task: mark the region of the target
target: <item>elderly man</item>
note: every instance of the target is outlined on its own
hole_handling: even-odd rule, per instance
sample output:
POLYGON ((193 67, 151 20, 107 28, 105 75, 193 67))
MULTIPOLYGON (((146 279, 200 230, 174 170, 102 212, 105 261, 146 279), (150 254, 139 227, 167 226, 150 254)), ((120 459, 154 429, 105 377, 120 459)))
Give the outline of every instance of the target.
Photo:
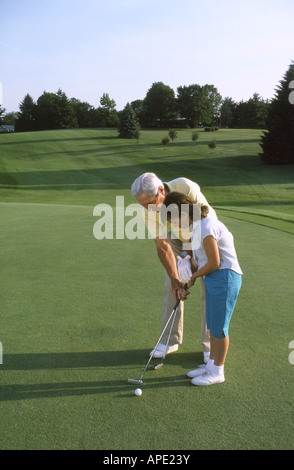
MULTIPOLYGON (((183 246, 184 241, 178 233, 179 238, 175 238, 171 233, 163 229, 158 210, 163 203, 166 195, 170 192, 175 191, 183 193, 191 197, 194 201, 208 205, 210 209, 210 213, 215 215, 215 211, 210 207, 206 199, 202 193, 198 184, 186 178, 182 177, 164 183, 153 173, 144 173, 135 180, 131 189, 132 194, 145 209, 145 221, 152 236, 156 244, 158 256, 166 271, 162 312, 162 328, 164 327, 174 306, 175 300, 174 295, 180 287, 183 287, 183 277, 180 276, 182 269, 189 273, 190 271, 190 262, 188 257, 182 258, 183 246), (152 210, 148 212, 148 205, 153 211, 153 215, 156 219, 156 227, 152 230, 150 222, 150 215, 152 215, 152 210), (180 257, 177 265, 176 256, 180 257)), ((171 333, 168 347, 166 351, 166 345, 168 338, 168 332, 165 333, 153 357, 163 357, 164 353, 168 354, 177 351, 183 339, 183 322, 184 306, 182 301, 181 303, 171 333)), ((201 343, 204 355, 204 361, 207 362, 209 355, 210 340, 209 333, 206 326, 205 309, 205 287, 201 278, 201 294, 200 298, 201 314, 201 343)))

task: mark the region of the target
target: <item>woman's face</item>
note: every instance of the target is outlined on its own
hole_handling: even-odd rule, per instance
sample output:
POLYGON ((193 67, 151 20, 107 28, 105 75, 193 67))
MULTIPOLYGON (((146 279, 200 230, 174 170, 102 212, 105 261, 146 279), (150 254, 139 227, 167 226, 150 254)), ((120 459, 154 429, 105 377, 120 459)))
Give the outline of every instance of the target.
POLYGON ((171 221, 171 225, 185 230, 189 228, 191 222, 190 221, 189 215, 188 211, 182 210, 181 212, 181 216, 180 216, 177 214, 172 213, 171 221))

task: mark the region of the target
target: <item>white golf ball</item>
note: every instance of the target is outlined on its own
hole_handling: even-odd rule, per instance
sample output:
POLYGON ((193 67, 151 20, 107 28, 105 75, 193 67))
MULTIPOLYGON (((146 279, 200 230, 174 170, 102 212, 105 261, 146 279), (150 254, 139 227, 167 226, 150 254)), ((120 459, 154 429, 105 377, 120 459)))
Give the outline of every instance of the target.
POLYGON ((142 395, 142 390, 139 388, 138 387, 135 391, 135 395, 138 396, 142 395))

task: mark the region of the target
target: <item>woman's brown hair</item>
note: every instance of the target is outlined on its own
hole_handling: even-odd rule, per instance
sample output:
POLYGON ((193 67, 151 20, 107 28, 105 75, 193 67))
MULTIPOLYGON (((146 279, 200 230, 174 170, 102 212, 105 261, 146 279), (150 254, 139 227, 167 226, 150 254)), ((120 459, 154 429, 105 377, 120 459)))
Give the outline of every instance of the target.
MULTIPOLYGON (((179 216, 181 216, 181 206, 184 205, 188 205, 189 207, 189 215, 192 221, 193 219, 193 205, 200 205, 201 207, 201 219, 206 218, 209 212, 209 208, 207 205, 196 203, 198 202, 194 201, 188 196, 182 193, 176 192, 175 191, 167 194, 164 201, 165 206, 167 207, 171 205, 176 205, 178 208, 179 212, 179 216)), ((169 214, 167 214, 169 219, 169 214)))

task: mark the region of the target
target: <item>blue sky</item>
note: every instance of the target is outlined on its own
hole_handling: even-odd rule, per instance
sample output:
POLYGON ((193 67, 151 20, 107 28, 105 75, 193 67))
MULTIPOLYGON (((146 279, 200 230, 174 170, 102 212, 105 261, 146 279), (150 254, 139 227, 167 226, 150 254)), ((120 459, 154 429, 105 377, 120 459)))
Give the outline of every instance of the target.
POLYGON ((235 101, 248 100, 256 91, 264 98, 272 98, 275 89, 294 57, 294 0, 234 0, 20 0, 0 0, 0 80, 3 90, 2 105, 10 112, 16 110, 27 92, 36 100, 44 91, 55 92, 60 88, 70 97, 75 97, 97 107, 104 92, 117 102, 117 110, 123 109, 126 103, 138 99, 143 99, 154 82, 161 81, 173 88, 175 92, 179 86, 194 84, 213 84, 223 97, 231 96, 235 101))

